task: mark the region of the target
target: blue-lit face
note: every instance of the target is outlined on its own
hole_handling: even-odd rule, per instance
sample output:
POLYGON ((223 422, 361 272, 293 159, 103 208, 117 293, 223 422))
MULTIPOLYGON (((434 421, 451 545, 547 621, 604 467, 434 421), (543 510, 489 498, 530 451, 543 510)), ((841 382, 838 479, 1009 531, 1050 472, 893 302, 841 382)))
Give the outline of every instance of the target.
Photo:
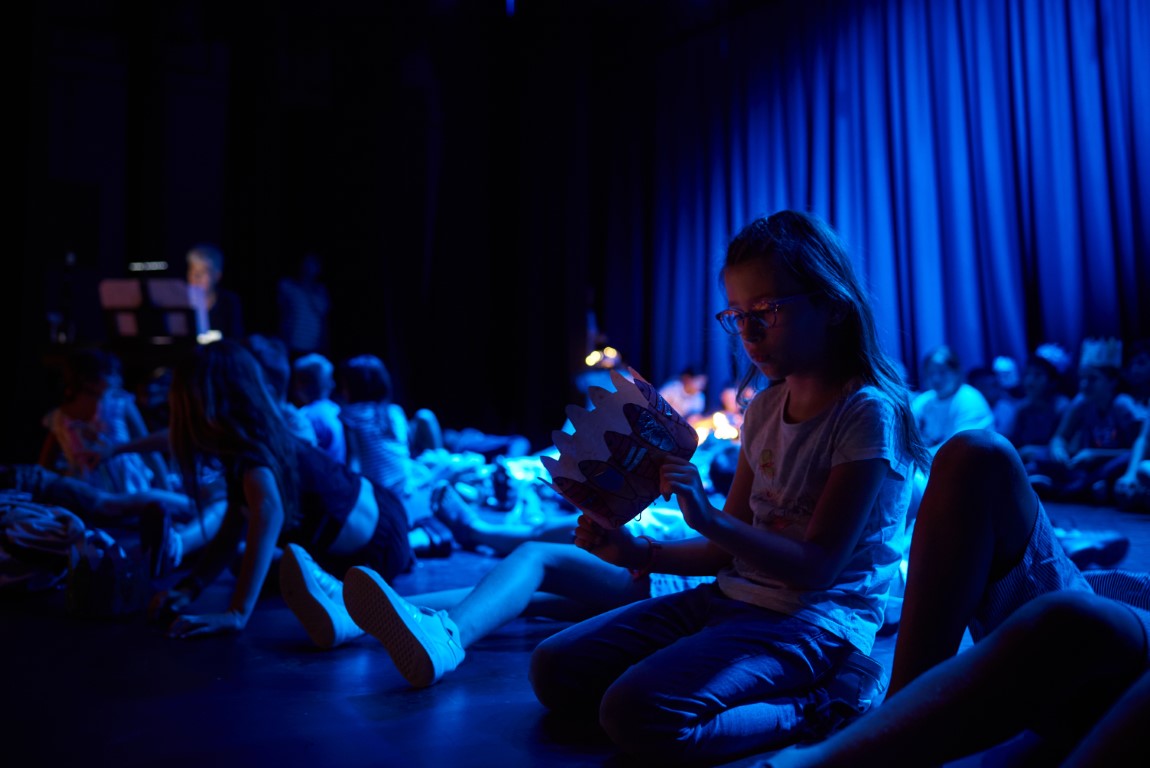
POLYGON ((188 256, 187 267, 187 281, 189 285, 203 289, 208 292, 212 291, 218 281, 219 275, 215 271, 210 262, 194 254, 188 256))
POLYGON ((783 303, 771 310, 772 319, 768 329, 761 323, 747 319, 739 325, 739 336, 750 359, 768 379, 777 380, 791 376, 817 373, 826 369, 827 329, 829 323, 826 310, 812 303, 812 296, 790 275, 757 263, 748 263, 727 268, 724 278, 729 308, 751 314, 785 298, 799 296, 796 300, 783 303))

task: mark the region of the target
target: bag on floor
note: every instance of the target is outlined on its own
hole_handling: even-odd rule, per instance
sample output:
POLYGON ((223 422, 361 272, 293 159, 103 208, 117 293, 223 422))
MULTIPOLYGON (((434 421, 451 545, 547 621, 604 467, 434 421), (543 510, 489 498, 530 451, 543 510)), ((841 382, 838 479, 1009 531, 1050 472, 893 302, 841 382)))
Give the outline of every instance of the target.
POLYGON ((91 618, 105 618, 132 614, 144 610, 150 591, 150 581, 145 563, 128 555, 124 548, 102 529, 89 529, 82 541, 72 547, 69 561, 67 593, 68 611, 74 615, 91 618))
POLYGON ((0 589, 19 589, 31 592, 49 591, 66 578, 70 549, 83 538, 86 529, 82 521, 71 512, 60 507, 33 502, 29 493, 6 489, 0 492, 0 589))

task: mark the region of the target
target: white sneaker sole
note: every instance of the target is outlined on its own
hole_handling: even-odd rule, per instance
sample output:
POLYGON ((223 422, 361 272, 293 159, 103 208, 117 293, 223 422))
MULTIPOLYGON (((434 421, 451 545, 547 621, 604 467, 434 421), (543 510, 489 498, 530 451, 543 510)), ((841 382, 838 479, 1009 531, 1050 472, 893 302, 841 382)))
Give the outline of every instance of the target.
POLYGON ((329 608, 314 594, 324 594, 317 584, 308 573, 308 569, 302 566, 296 556, 293 545, 288 545, 281 556, 280 571, 280 586, 281 596, 303 626, 312 642, 320 648, 329 649, 335 645, 335 627, 329 608))
POLYGON ((396 600, 403 600, 378 574, 353 566, 345 577, 344 599, 348 612, 359 627, 376 638, 386 649, 396 667, 412 687, 423 688, 432 685, 438 678, 432 658, 418 638, 423 632, 407 612, 397 607, 396 600))

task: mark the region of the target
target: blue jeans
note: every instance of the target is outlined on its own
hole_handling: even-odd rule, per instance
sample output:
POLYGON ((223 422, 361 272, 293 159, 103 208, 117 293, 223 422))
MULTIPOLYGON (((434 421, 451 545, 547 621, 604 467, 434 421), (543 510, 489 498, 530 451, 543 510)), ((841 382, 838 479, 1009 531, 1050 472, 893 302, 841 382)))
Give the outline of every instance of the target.
POLYGON ((530 679, 538 700, 553 711, 590 714, 597 711, 600 724, 622 750, 661 761, 676 762, 722 758, 777 748, 798 739, 804 705, 813 701, 815 685, 854 649, 849 643, 808 622, 726 597, 714 583, 625 606, 570 627, 543 641, 531 656, 530 679))

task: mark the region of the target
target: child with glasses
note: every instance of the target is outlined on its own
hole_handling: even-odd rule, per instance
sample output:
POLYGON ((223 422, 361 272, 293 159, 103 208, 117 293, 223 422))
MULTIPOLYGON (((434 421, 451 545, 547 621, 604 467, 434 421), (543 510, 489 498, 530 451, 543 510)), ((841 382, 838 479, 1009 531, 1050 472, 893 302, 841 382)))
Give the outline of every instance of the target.
POLYGON ((904 524, 915 463, 925 466, 929 455, 920 441, 906 390, 889 358, 881 351, 868 297, 842 245, 828 225, 806 213, 783 211, 748 224, 730 243, 721 273, 729 305, 717 318, 730 333, 737 333, 751 365, 745 380, 761 375, 773 383, 754 398, 745 413, 740 457, 723 510, 711 506, 697 468, 688 461, 667 460, 661 467, 661 492, 676 499, 696 537, 664 542, 634 537, 624 529, 606 530, 582 516, 575 544, 609 562, 631 568, 685 575, 717 575, 717 582, 623 607, 572 626, 540 643, 532 657, 529 676, 539 701, 556 712, 594 716, 621 749, 659 761, 725 760, 742 753, 778 747, 865 710, 881 688, 882 668, 869 657, 901 554, 893 544, 904 524))

